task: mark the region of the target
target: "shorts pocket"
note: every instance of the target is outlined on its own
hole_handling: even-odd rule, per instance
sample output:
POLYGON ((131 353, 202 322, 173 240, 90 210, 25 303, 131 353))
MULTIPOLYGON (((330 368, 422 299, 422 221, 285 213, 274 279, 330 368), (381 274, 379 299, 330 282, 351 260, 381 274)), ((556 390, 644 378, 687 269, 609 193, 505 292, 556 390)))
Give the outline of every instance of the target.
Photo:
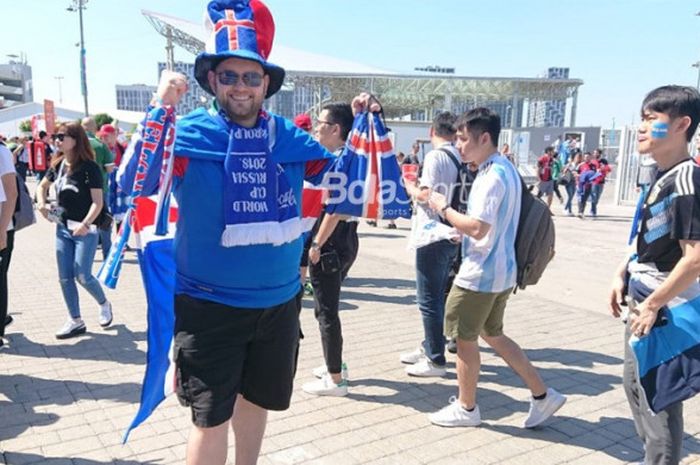
POLYGON ((189 391, 189 379, 186 372, 182 366, 182 349, 178 348, 175 353, 174 361, 176 370, 175 369, 176 383, 176 394, 180 404, 187 407, 191 405, 191 397, 189 391))

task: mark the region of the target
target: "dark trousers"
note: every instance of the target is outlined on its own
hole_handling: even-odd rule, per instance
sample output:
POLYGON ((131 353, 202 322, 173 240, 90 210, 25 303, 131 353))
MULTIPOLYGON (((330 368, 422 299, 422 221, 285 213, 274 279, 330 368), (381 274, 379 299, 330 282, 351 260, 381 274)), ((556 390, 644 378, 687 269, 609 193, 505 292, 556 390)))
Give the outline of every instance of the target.
POLYGON ((20 162, 18 161, 15 166, 17 173, 24 182, 26 182, 27 173, 28 169, 28 164, 24 162, 20 162))
POLYGON ((589 186, 580 191, 580 188, 578 194, 579 198, 578 211, 579 215, 583 215, 585 210, 586 204, 591 194, 591 187, 589 186))
POLYGON ((341 324, 339 316, 339 303, 341 283, 341 271, 328 273, 321 270, 320 262, 316 264, 310 264, 310 280, 314 290, 315 316, 318 321, 324 358, 329 373, 337 374, 341 372, 342 364, 342 355, 343 341, 341 324))
POLYGON ((597 206, 599 202, 603 192, 604 184, 593 184, 591 188, 591 214, 595 216, 597 215, 597 206))
POLYGON ((344 234, 346 238, 348 247, 347 258, 343 265, 341 272, 341 280, 345 280, 346 277, 357 256, 359 249, 359 238, 357 232, 359 222, 355 221, 341 221, 338 226, 345 228, 344 234))
POLYGON ((554 184, 553 191, 556 196, 559 200, 561 202, 563 202, 563 197, 559 189, 559 185, 558 181, 555 181, 554 184))
POLYGON ((7 231, 7 247, 0 252, 0 337, 5 336, 5 322, 8 312, 8 274, 14 243, 14 231, 7 231))
POLYGON ((329 253, 337 253, 341 267, 336 272, 322 271, 320 260, 318 264, 309 264, 309 270, 310 280, 314 290, 314 302, 315 316, 318 321, 323 351, 327 369, 329 373, 336 374, 341 373, 343 341, 341 324, 339 316, 339 304, 341 283, 349 270, 356 257, 358 248, 357 233, 357 222, 340 221, 321 251, 322 254, 329 253))
POLYGON ((682 451, 683 427, 683 406, 680 402, 669 407, 655 415, 652 415, 645 398, 637 376, 638 371, 636 360, 629 345, 630 332, 628 323, 625 333, 625 355, 624 360, 623 383, 627 399, 631 409, 636 430, 643 443, 645 451, 644 465, 676 465, 680 462, 682 451))

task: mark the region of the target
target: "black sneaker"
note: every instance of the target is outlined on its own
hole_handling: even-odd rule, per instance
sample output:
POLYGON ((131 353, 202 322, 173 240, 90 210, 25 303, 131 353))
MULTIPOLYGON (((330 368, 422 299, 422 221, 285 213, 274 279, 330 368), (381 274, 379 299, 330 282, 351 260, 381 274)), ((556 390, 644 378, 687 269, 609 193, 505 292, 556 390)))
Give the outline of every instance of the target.
POLYGON ((8 314, 5 318, 5 327, 7 327, 11 325, 13 321, 13 317, 12 316, 8 314))

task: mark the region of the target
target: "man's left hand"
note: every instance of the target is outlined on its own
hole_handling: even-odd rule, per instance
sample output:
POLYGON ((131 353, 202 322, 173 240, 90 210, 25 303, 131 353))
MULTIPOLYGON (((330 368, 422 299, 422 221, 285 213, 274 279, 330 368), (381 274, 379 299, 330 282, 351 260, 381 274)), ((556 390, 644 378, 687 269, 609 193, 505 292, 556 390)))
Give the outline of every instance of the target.
POLYGON ((381 107, 376 99, 368 93, 364 92, 359 95, 353 98, 351 105, 353 111, 353 115, 356 115, 365 111, 376 112, 381 112, 381 107))
POLYGON ((638 337, 642 337, 648 335, 656 321, 659 309, 655 309, 651 308, 646 300, 635 307, 631 315, 632 319, 630 330, 632 334, 638 337))
POLYGON ((429 200, 429 204, 432 209, 436 211, 441 211, 447 204, 446 198, 443 194, 433 191, 430 195, 429 200))
POLYGON ((319 262, 321 253, 320 252, 320 248, 316 247, 313 247, 309 249, 309 253, 308 258, 309 256, 309 262, 315 265, 319 262))

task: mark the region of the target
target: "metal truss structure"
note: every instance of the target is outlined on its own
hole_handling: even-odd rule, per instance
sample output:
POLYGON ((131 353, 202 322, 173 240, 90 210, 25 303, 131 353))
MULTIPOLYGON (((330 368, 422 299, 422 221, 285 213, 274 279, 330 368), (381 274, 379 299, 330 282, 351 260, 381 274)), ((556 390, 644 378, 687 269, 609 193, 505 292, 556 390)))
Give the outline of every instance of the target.
MULTIPOLYGON (((284 89, 303 87, 313 94, 310 112, 317 113, 323 103, 329 99, 347 101, 362 91, 369 91, 379 98, 388 118, 419 114, 426 120, 431 119, 435 110, 445 108, 465 108, 496 103, 507 105, 511 110, 510 124, 506 121, 504 126, 511 126, 523 116, 511 114, 519 107, 522 112, 523 102, 565 100, 569 98, 573 99, 570 116, 570 125, 575 126, 578 89, 584 82, 578 79, 471 77, 435 74, 376 74, 345 72, 321 72, 310 70, 297 70, 288 68, 284 89)), ((143 10, 143 14, 158 32, 169 40, 165 50, 171 51, 173 43, 196 55, 204 49, 203 28, 195 23, 166 15, 143 10)))

